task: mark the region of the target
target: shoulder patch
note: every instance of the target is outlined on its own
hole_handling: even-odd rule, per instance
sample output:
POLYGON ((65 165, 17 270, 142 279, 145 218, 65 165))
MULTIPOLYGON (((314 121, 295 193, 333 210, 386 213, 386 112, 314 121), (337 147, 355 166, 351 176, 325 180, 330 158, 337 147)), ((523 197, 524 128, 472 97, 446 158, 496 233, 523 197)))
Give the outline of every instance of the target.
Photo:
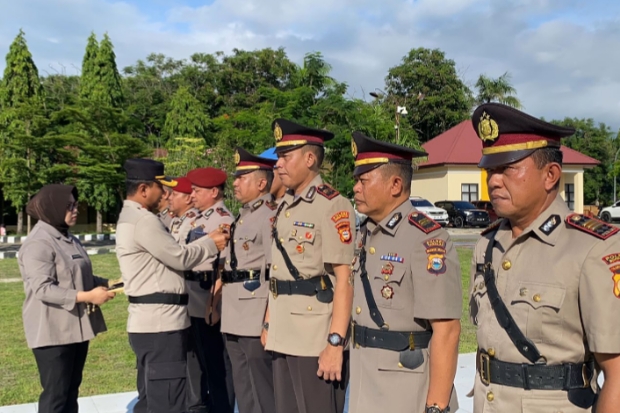
POLYGON ((401 220, 402 218, 402 214, 399 212, 397 212, 391 217, 386 226, 391 229, 394 229, 401 220))
POLYGON ((272 210, 276 210, 278 205, 277 202, 273 201, 269 201, 264 204, 268 207, 268 208, 272 210))
POLYGON ((582 231, 604 240, 609 238, 620 231, 620 229, 603 221, 580 214, 575 213, 567 216, 566 219, 566 223, 571 227, 576 228, 582 231))
POLYGON ((547 235, 549 235, 560 225, 561 221, 561 219, 559 215, 555 214, 553 215, 552 215, 539 227, 540 231, 547 235))
POLYGON ((255 210, 261 206, 264 202, 265 201, 261 199, 261 200, 256 201, 252 206, 252 209, 255 210))
POLYGON ((484 235, 489 233, 493 231, 498 227, 500 226, 503 221, 503 218, 499 218, 482 231, 480 235, 484 235))
POLYGON ((321 195, 330 200, 334 198, 338 195, 339 195, 339 191, 338 191, 329 185, 327 184, 323 184, 317 187, 317 192, 321 195))
POLYGON ((201 215, 205 217, 205 218, 209 218, 211 214, 212 214, 214 210, 212 209, 210 209, 205 213, 201 215))
POLYGON ((216 212, 221 216, 230 216, 230 215, 227 211, 220 207, 218 208, 216 208, 216 212))
POLYGON ((441 225, 439 224, 423 213, 415 211, 411 213, 408 218, 410 224, 418 228, 427 234, 441 228, 441 225))

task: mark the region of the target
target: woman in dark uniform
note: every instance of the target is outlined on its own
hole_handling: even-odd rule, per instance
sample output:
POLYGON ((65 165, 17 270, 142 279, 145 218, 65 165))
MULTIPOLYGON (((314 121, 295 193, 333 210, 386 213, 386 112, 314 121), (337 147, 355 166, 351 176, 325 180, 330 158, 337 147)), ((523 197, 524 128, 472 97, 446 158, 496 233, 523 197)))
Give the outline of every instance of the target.
POLYGON ((18 257, 20 271, 24 281, 25 297, 23 308, 23 323, 28 346, 33 350, 43 390, 39 399, 38 413, 78 413, 78 394, 90 339, 107 329, 98 306, 113 298, 115 294, 108 291, 108 280, 93 275, 90 259, 78 239, 69 232, 69 227, 75 225, 77 218, 77 189, 72 186, 54 184, 43 187, 28 203, 26 212, 38 221, 20 249, 18 257))

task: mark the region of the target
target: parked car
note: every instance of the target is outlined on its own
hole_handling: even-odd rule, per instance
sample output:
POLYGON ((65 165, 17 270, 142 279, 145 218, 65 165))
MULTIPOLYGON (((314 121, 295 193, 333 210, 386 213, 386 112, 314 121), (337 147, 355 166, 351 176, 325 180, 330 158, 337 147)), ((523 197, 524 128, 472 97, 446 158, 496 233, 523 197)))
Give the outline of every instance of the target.
POLYGON ((451 201, 447 200, 445 201, 439 201, 435 203, 435 206, 445 209, 448 213, 450 221, 454 227, 462 227, 466 226, 485 227, 490 224, 490 219, 489 215, 486 211, 476 208, 472 203, 465 201, 451 201))
POLYGON ((606 222, 611 222, 615 220, 620 220, 620 201, 617 202, 610 206, 601 209, 598 215, 600 219, 606 222))
POLYGON ((410 199, 411 204, 418 210, 422 212, 427 215, 435 221, 444 226, 448 225, 449 221, 449 216, 446 210, 435 206, 429 201, 425 199, 418 196, 411 196, 410 199))
POLYGON ((472 202, 473 205, 479 209, 486 210, 489 215, 491 223, 495 221, 499 218, 493 207, 492 203, 489 201, 483 201, 480 200, 472 202))

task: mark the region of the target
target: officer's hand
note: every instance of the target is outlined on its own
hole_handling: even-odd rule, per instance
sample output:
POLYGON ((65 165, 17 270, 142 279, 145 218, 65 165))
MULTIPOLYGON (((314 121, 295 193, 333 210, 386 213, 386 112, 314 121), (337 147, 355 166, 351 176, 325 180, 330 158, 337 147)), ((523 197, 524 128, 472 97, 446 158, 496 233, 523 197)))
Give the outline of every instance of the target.
POLYGON ((212 326, 216 325, 219 321, 221 316, 217 308, 213 308, 209 313, 209 309, 207 309, 207 314, 205 318, 206 323, 211 326, 212 326))
POLYGON ((114 298, 115 297, 115 293, 108 291, 106 287, 97 287, 92 290, 87 292, 88 296, 87 296, 85 301, 97 305, 101 305, 114 298))
POLYGON ((320 353, 318 362, 319 366, 317 373, 318 376, 323 378, 326 381, 341 381, 341 374, 343 359, 343 347, 341 346, 336 347, 328 344, 324 350, 320 353))
POLYGON ((266 346, 268 334, 268 331, 264 328, 263 328, 261 333, 261 337, 260 338, 262 346, 265 348, 266 346))
POLYGON ((226 232, 223 232, 219 229, 217 229, 208 234, 209 238, 213 239, 219 251, 222 251, 226 246, 230 237, 230 234, 226 232))

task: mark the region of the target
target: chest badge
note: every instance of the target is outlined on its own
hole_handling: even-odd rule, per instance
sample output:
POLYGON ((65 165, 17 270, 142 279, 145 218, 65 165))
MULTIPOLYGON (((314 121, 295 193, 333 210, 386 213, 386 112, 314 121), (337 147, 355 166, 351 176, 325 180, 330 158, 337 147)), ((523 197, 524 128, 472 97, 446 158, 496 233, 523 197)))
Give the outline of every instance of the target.
POLYGON ((389 300, 393 298, 394 294, 394 290, 391 286, 387 285, 385 285, 381 290, 381 294, 383 298, 389 300))
POLYGON ((382 255, 380 256, 380 260, 385 261, 395 262, 404 263, 404 258, 400 257, 399 257, 397 253, 389 253, 386 255, 382 255))
POLYGON ((243 243, 242 248, 246 251, 250 250, 249 249, 249 245, 247 241, 243 243))

